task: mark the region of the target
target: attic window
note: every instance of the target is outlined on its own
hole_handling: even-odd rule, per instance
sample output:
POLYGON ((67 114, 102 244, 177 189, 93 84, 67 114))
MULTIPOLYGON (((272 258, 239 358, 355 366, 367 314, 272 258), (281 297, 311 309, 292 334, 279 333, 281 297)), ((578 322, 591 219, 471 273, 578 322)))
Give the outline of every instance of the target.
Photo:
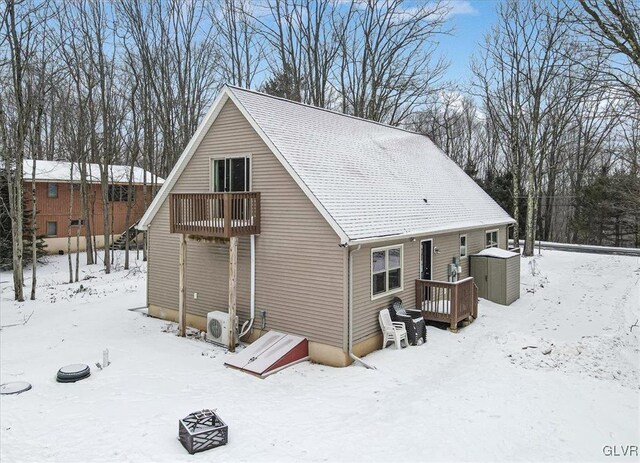
POLYGON ((57 198, 58 196, 58 184, 56 183, 50 183, 48 184, 47 193, 47 197, 50 198, 57 198))

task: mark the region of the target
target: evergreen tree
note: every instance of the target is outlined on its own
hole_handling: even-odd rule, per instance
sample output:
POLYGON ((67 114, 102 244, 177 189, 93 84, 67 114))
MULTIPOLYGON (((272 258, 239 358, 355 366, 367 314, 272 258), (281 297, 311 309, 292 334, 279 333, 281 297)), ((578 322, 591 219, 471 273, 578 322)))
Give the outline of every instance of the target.
POLYGON ((290 71, 288 66, 285 66, 284 70, 275 72, 270 78, 265 81, 262 87, 262 91, 265 93, 290 100, 300 102, 301 98, 300 90, 301 86, 301 82, 296 82, 295 79, 290 71))
MULTIPOLYGON (((3 176, 0 182, 0 270, 8 270, 12 268, 12 258, 11 223, 8 208, 8 190, 6 182, 3 176)), ((23 218, 23 236, 25 252, 23 256, 23 261, 25 265, 31 264, 32 255, 30 251, 32 243, 32 237, 34 224, 32 218, 32 210, 28 208, 26 201, 24 201, 23 218)), ((36 242, 38 262, 42 262, 46 252, 46 245, 44 241, 44 235, 36 235, 36 242)))

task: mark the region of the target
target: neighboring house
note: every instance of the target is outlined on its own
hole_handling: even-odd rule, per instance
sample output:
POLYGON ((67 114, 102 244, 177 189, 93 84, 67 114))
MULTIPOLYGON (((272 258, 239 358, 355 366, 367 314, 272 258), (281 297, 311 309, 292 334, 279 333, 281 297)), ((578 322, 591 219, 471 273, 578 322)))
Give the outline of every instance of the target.
POLYGON ((491 246, 507 248, 507 228, 515 221, 425 135, 234 87, 224 87, 139 225, 148 231, 148 314, 176 321, 180 304, 180 252, 182 239, 186 245, 184 272, 184 304, 187 324, 205 330, 208 311, 227 311, 233 298, 241 322, 250 318, 252 309, 256 310, 251 340, 271 329, 308 337, 311 360, 340 367, 351 363, 350 351, 361 356, 380 347, 381 338, 377 314, 399 295, 407 307, 447 300, 432 311, 448 322, 447 310, 461 311, 470 318, 474 284, 469 275, 468 255, 491 246), (233 258, 236 235, 238 240, 236 280, 228 281, 233 258), (451 271, 460 267, 461 275, 451 276, 451 271), (451 266, 455 257, 461 265, 451 266), (450 278, 462 282, 447 283, 450 278))
MULTIPOLYGON (((76 250, 76 234, 80 234, 80 250, 85 250, 86 246, 84 222, 78 165, 74 163, 72 176, 70 162, 37 160, 35 177, 36 189, 36 220, 37 234, 43 235, 49 254, 67 250, 67 237, 72 235, 71 246, 72 251, 76 250)), ((146 182, 146 203, 150 204, 154 187, 162 184, 164 180, 140 168, 134 166, 132 183, 129 187, 129 179, 130 167, 113 165, 108 168, 109 173, 108 200, 112 238, 116 238, 127 229, 127 208, 129 197, 132 203, 129 225, 136 223, 144 213, 145 199, 144 185, 146 182)), ((87 193, 91 228, 98 248, 104 247, 104 223, 102 193, 100 181, 100 170, 98 164, 87 164, 87 193)), ((31 208, 33 160, 24 160, 24 192, 27 208, 31 208)))

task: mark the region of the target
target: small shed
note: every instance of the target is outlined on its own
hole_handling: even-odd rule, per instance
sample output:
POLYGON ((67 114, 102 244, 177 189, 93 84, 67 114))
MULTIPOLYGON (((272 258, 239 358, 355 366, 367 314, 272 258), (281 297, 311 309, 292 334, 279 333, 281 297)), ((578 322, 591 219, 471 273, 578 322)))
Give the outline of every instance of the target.
POLYGON ((520 253, 497 248, 487 248, 476 254, 470 256, 470 274, 473 278, 478 288, 478 296, 499 304, 505 305, 509 305, 520 297, 520 253))

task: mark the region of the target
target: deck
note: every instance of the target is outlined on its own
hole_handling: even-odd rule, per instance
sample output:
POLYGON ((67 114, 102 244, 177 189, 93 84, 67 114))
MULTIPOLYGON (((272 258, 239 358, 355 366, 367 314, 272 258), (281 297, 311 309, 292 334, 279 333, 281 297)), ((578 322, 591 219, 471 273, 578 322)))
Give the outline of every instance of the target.
POLYGON ((478 299, 477 289, 472 276, 456 282, 448 282, 417 279, 415 283, 416 296, 416 308, 421 309, 423 318, 428 321, 440 322, 449 324, 451 331, 457 331, 458 322, 477 318, 478 299))
POLYGON ((209 237, 228 238, 247 235, 256 235, 260 233, 260 192, 232 192, 230 193, 174 193, 170 195, 170 233, 177 233, 209 237))

